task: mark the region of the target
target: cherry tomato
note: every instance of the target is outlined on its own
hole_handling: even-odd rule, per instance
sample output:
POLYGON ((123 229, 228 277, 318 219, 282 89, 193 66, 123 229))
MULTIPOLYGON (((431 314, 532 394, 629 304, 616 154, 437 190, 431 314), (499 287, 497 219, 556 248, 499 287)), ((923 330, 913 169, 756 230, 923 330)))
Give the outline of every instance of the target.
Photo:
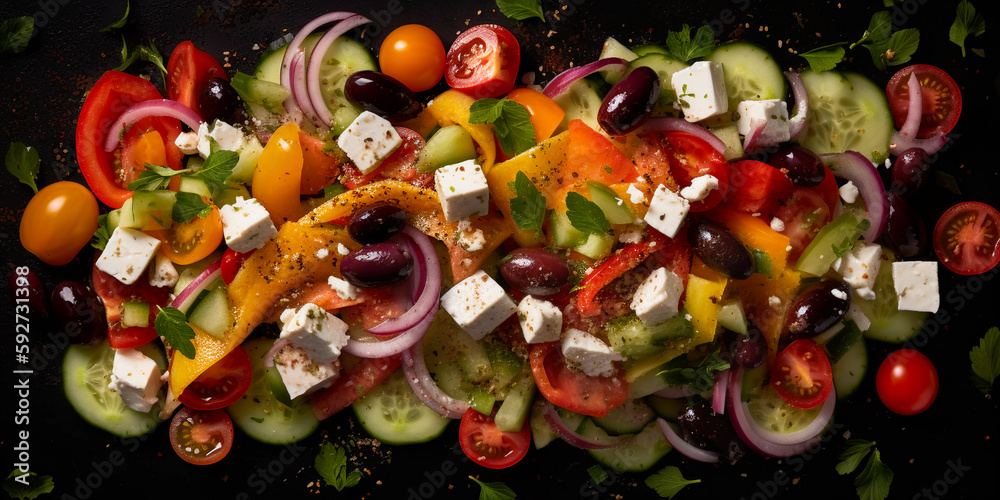
POLYGON ((50 265, 64 265, 71 261, 90 240, 98 226, 98 207, 96 198, 87 188, 80 184, 68 181, 60 181, 43 188, 31 198, 21 218, 19 233, 21 243, 25 249, 50 265))
POLYGON ((92 272, 92 278, 94 290, 103 302, 107 321, 107 333, 110 345, 114 348, 123 348, 138 347, 151 341, 159 336, 154 328, 155 316, 159 311, 157 306, 164 307, 170 302, 170 290, 166 287, 154 287, 145 279, 140 279, 131 285, 125 285, 112 276, 100 270, 95 266, 92 272), (124 302, 139 301, 150 305, 148 327, 122 327, 121 320, 124 302))
POLYGON ((211 55, 196 48, 191 41, 184 41, 177 45, 170 56, 167 67, 167 80, 166 84, 168 97, 185 105, 197 113, 201 114, 198 99, 210 79, 216 77, 228 80, 222 65, 211 55))
POLYGON ((512 90, 506 97, 524 106, 530 115, 530 119, 535 131, 536 142, 540 142, 550 137, 565 117, 565 111, 549 97, 538 91, 528 88, 519 88, 512 90))
POLYGON ((946 134, 952 130, 959 118, 962 108, 961 92, 955 81, 943 70, 934 66, 925 64, 916 64, 904 68, 895 74, 888 83, 886 91, 896 127, 901 128, 906 118, 909 103, 908 84, 910 75, 915 73, 921 86, 922 108, 922 116, 917 136, 923 138, 946 134))
POLYGON ((562 354, 557 341, 531 345, 529 356, 533 375, 540 393, 549 401, 558 406, 584 415, 600 417, 606 415, 610 410, 623 404, 628 397, 628 384, 624 376, 624 371, 620 367, 611 377, 592 377, 578 370, 570 368, 562 354))
POLYGON ((498 97, 507 93, 513 88, 518 72, 520 60, 520 48, 514 36, 505 28, 491 23, 473 27, 460 34, 451 46, 447 54, 445 78, 449 86, 476 98, 498 97))
POLYGON ((173 417, 169 429, 169 436, 172 448, 186 462, 197 465, 208 465, 218 462, 227 455, 232 446, 234 433, 231 419, 226 411, 222 410, 201 411, 186 407, 181 407, 173 417))
POLYGON ((417 24, 408 24, 400 27, 391 32, 382 42, 379 52, 379 62, 382 72, 397 79, 414 92, 424 91, 433 87, 440 81, 445 69, 445 60, 446 56, 443 44, 435 32, 425 26, 417 24))
POLYGON ((792 190, 787 202, 775 210, 774 217, 782 221, 783 227, 779 232, 789 237, 789 241, 792 248, 789 252, 788 261, 793 262, 798 259, 802 252, 816 236, 821 228, 832 219, 831 212, 820 195, 813 188, 797 187, 792 190))
POLYGON ((192 264, 208 256, 218 248, 223 238, 223 227, 218 208, 213 206, 207 217, 196 217, 190 221, 183 223, 175 222, 167 229, 147 231, 149 234, 161 240, 160 252, 175 264, 182 265, 192 264))
POLYGON ((253 250, 243 253, 238 252, 228 247, 223 254, 221 265, 221 275, 223 282, 227 285, 231 283, 247 258, 253 254, 253 250))
POLYGON ((833 382, 831 365, 821 346, 811 339, 800 339, 791 343, 778 354, 771 366, 771 385, 781 398, 787 403, 798 408, 808 409, 821 405, 831 393, 833 382))
MULTIPOLYGON (((713 175, 718 181, 718 188, 711 190, 705 199, 691 202, 690 212, 704 212, 718 205, 727 194, 729 183, 729 169, 724 157, 707 143, 694 135, 681 132, 669 132, 665 134, 648 134, 642 138, 647 144, 639 149, 637 163, 648 168, 654 163, 658 162, 662 164, 655 170, 662 170, 665 166, 680 189, 690 186, 694 178, 706 175, 713 175)), ((655 189, 657 184, 653 175, 655 189)))
POLYGON ((471 408, 464 413, 461 419, 459 434, 461 448, 470 459, 477 464, 491 469, 501 469, 509 467, 520 461, 526 454, 531 442, 531 433, 527 419, 524 423, 521 430, 514 432, 506 432, 498 430, 493 416, 487 416, 471 408))
POLYGON ((213 410, 223 408, 238 400, 246 393, 251 381, 251 364, 250 359, 244 348, 239 345, 222 359, 211 366, 189 385, 178 398, 181 403, 196 410, 213 410))
POLYGON ((1000 223, 1000 213, 992 206, 979 202, 970 201, 960 203, 948 209, 936 223, 933 235, 933 245, 936 253, 943 264, 956 274, 967 275, 979 274, 994 268, 1000 261, 1000 233, 997 228, 1000 223))
POLYGON ((918 414, 928 409, 935 399, 939 388, 939 377, 933 364, 923 353, 910 349, 901 349, 889 354, 879 367, 876 378, 876 388, 880 399, 891 411, 904 415, 918 414))

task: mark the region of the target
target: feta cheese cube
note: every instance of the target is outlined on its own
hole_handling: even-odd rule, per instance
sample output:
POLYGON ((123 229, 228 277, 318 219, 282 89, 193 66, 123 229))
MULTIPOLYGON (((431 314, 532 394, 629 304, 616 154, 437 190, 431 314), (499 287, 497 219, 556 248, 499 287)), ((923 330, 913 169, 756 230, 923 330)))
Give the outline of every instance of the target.
POLYGON ((320 363, 310 358, 305 350, 293 344, 289 344, 275 353, 274 364, 291 399, 330 386, 339 373, 339 360, 335 360, 328 363, 320 363))
POLYGON ((486 178, 480 166, 471 159, 460 163, 442 167, 436 170, 434 175, 435 185, 446 220, 452 222, 475 215, 486 215, 488 211, 489 191, 486 178))
POLYGON ((697 122, 710 117, 726 113, 728 109, 727 93, 725 84, 723 67, 720 63, 705 61, 699 61, 680 71, 673 73, 671 77, 671 84, 685 117, 688 122, 697 122))
POLYGON ((157 394, 162 384, 161 373, 157 363, 137 349, 129 348, 115 349, 111 380, 109 388, 119 394, 126 405, 132 409, 143 413, 148 412, 157 401, 157 394))
POLYGON ((483 271, 479 270, 471 276, 460 282, 447 291, 440 299, 441 306, 455 321, 458 325, 474 339, 479 340, 498 326, 517 311, 517 307, 499 284, 483 271))
POLYGON ((162 254, 157 252, 153 265, 149 267, 149 281, 152 286, 159 287, 172 287, 178 282, 179 274, 171 261, 162 254))
POLYGON ((771 220, 770 225, 771 229, 777 232, 782 232, 785 230, 785 226, 784 221, 776 217, 771 220))
POLYGON ((690 203, 686 199, 671 191, 661 183, 655 191, 647 212, 644 217, 644 221, 651 226, 670 238, 675 237, 690 208, 690 203))
POLYGON ((839 194, 844 203, 848 204, 852 204, 856 202, 859 195, 859 189, 854 185, 852 181, 849 181, 843 185, 839 187, 839 194))
POLYGON ((844 317, 853 321, 859 329, 859 330, 863 332, 869 329, 871 325, 871 321, 861 310, 856 304, 852 302, 844 317))
POLYGON ((474 252, 484 249, 486 242, 484 232, 480 229, 472 227, 471 223, 467 218, 459 221, 458 226, 458 230, 456 234, 456 241, 462 248, 468 252, 474 252))
POLYGON ((226 244, 235 251, 242 253, 261 248, 269 240, 277 236, 277 230, 267 211, 255 198, 246 199, 237 196, 235 204, 223 206, 220 210, 226 244))
POLYGON ((212 131, 207 135, 213 139, 218 147, 217 149, 237 152, 242 148, 245 139, 243 132, 239 129, 227 123, 217 119, 213 124, 212 131))
POLYGON ((622 356, 594 335, 571 327, 566 332, 561 345, 561 352, 570 365, 578 368, 589 376, 611 376, 614 372, 615 367, 613 362, 623 360, 622 356))
POLYGON ((175 140, 175 145, 186 155, 191 155, 198 154, 199 135, 197 131, 192 131, 188 132, 184 132, 179 134, 175 140))
POLYGON ((691 180, 691 184, 680 191, 681 196, 691 202, 700 201, 706 198, 712 190, 718 189, 719 185, 718 179, 712 175, 702 175, 691 180))
POLYGON ((283 312, 282 317, 284 322, 279 338, 287 339, 294 345, 305 350, 306 354, 317 363, 324 364, 334 361, 339 357, 342 348, 347 345, 348 339, 347 332, 348 326, 344 321, 312 303, 307 303, 286 320, 283 312))
POLYGON ((677 315, 679 308, 680 299, 684 291, 684 286, 680 277, 663 266, 655 270, 639 285, 633 296, 630 307, 643 322, 649 325, 655 325, 677 315))
POLYGON ((774 145, 790 140, 790 134, 787 105, 783 99, 769 99, 767 100, 750 100, 740 102, 738 106, 739 119, 737 121, 737 129, 739 133, 745 136, 750 134, 753 129, 753 123, 760 121, 766 123, 757 140, 758 145, 774 145))
POLYGON ((873 287, 880 268, 882 251, 881 246, 876 244, 859 243, 849 252, 833 262, 832 269, 844 278, 844 282, 851 286, 862 299, 871 300, 875 298, 873 287))
POLYGON ((328 277, 328 284, 341 299, 348 300, 355 300, 360 292, 359 288, 342 279, 332 276, 328 277))
POLYGON ((894 262, 892 271, 894 287, 898 297, 898 310, 929 312, 933 313, 938 310, 940 303, 938 280, 937 263, 932 261, 914 261, 910 262, 894 262))
POLYGON ((132 284, 141 276, 158 251, 160 244, 159 239, 136 230, 117 227, 110 237, 105 249, 101 254, 96 263, 96 267, 102 271, 113 276, 124 284, 132 284))
POLYGON ((559 340, 562 327, 562 313, 560 309, 548 301, 537 299, 529 295, 523 298, 517 307, 518 318, 526 342, 530 344, 555 341, 559 340))
POLYGON ((362 173, 368 174, 378 166, 382 160, 386 158, 402 144, 402 140, 398 133, 389 121, 369 111, 364 111, 357 117, 337 139, 338 145, 362 173))
POLYGON ((209 129, 209 124, 206 122, 202 122, 199 126, 198 132, 197 153, 203 158, 207 158, 211 152, 211 135, 209 129))

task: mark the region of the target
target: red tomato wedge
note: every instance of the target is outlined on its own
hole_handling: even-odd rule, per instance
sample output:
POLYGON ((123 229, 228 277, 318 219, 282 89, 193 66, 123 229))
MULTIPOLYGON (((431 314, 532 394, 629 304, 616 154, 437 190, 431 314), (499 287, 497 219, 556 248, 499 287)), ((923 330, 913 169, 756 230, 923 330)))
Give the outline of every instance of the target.
POLYGON ((310 401, 315 415, 321 420, 328 418, 351 404, 373 388, 382 383, 400 366, 401 361, 399 356, 383 358, 354 358, 346 356, 341 356, 342 370, 341 374, 330 387, 321 390, 311 396, 310 401))
POLYGON ((518 72, 520 61, 520 47, 514 36, 506 29, 496 24, 484 24, 470 28, 458 36, 449 49, 446 56, 445 77, 447 84, 451 87, 477 99, 492 97, 498 97, 507 93, 513 88, 518 72))
POLYGON ((213 365, 188 386, 178 398, 181 403, 191 408, 199 410, 213 410, 223 408, 244 396, 251 382, 251 362, 245 348, 238 346, 221 360, 213 365))
POLYGON ((505 432, 498 429, 493 417, 485 415, 470 407, 462 416, 459 431, 459 439, 462 450, 474 463, 491 469, 501 469, 509 467, 517 463, 526 455, 531 443, 531 434, 528 420, 526 419, 521 430, 514 432, 505 432))
POLYGON ((221 265, 221 276, 225 285, 231 283, 242 266, 243 262, 253 253, 253 249, 249 252, 243 253, 237 252, 228 247, 223 254, 221 265))
POLYGON ((973 275, 985 272, 995 267, 1000 260, 1000 213, 992 206, 979 202, 970 201, 960 203, 948 209, 936 223, 933 235, 933 244, 935 252, 943 264, 955 273, 963 275, 973 275))
POLYGON ((340 158, 328 154, 324 151, 325 147, 324 142, 317 138, 304 132, 299 131, 299 140, 303 156, 303 162, 300 183, 300 194, 315 194, 334 182, 341 172, 341 165, 345 162, 340 158))
POLYGON ((95 291, 104 303, 108 328, 107 334, 111 348, 123 348, 138 347, 146 344, 159 337, 154 327, 155 316, 158 312, 158 306, 165 307, 170 301, 169 295, 170 291, 168 287, 153 287, 144 277, 131 285, 125 285, 113 276, 102 271, 95 266, 92 273, 93 286, 95 291), (148 327, 122 327, 121 320, 124 304, 130 301, 138 301, 149 304, 149 314, 148 327))
POLYGON ((341 182, 350 189, 381 180, 394 179, 424 188, 434 187, 434 174, 421 172, 416 169, 416 162, 425 144, 423 137, 414 130, 404 127, 394 127, 402 140, 402 144, 373 170, 365 175, 350 162, 342 164, 341 182))
MULTIPOLYGON (((766 163, 753 160, 743 160, 729 164, 729 187, 724 203, 727 207, 753 214, 759 214, 763 217, 770 218, 781 201, 787 200, 794 186, 791 180, 780 170, 766 163)), ((828 178, 835 183, 832 174, 827 174, 828 178)))
POLYGON ((634 181, 638 175, 634 164, 605 136, 591 128, 580 119, 571 120, 568 127, 569 139, 569 144, 566 150, 566 170, 573 179, 580 181, 592 180, 607 185, 634 181))
POLYGON ((811 339, 800 339, 791 343, 779 353, 771 365, 771 385, 780 397, 789 404, 798 408, 809 409, 822 404, 831 393, 833 386, 833 379, 831 365, 822 347, 811 339))
MULTIPOLYGON (((782 221, 782 227, 780 232, 789 238, 791 249, 788 255, 788 262, 795 262, 803 251, 816 236, 820 230, 832 219, 831 211, 820 195, 811 188, 798 187, 793 189, 787 203, 777 208, 773 216, 782 221)), ((767 218, 763 220, 770 222, 767 218)))
POLYGON ((628 399, 628 384, 625 378, 624 370, 619 367, 611 377, 592 377, 578 370, 570 368, 562 354, 558 341, 531 345, 529 357, 533 375, 539 391, 547 400, 560 407, 585 415, 598 417, 606 415, 612 409, 622 405, 628 399))
POLYGON ((962 108, 962 99, 960 89, 954 80, 943 70, 935 66, 924 64, 915 64, 904 68, 895 74, 887 85, 886 91, 891 111, 897 128, 901 128, 906 119, 909 102, 909 80, 911 74, 916 74, 921 87, 922 115, 917 137, 925 138, 949 133, 958 121, 962 108))
POLYGON ((653 189, 661 183, 671 187, 668 179, 673 179, 679 190, 691 185, 694 178, 709 175, 715 177, 719 187, 711 190, 705 198, 690 203, 690 212, 701 212, 709 210, 719 204, 726 195, 730 185, 728 165, 723 156, 706 142, 693 135, 681 132, 669 132, 665 134, 648 134, 641 137, 647 143, 635 153, 640 156, 636 163, 645 167, 646 171, 639 173, 648 178, 653 189))
POLYGON ((167 68, 167 92, 168 98, 175 100, 187 106, 200 115, 199 96, 211 78, 220 78, 228 80, 223 67, 213 56, 195 47, 191 41, 184 41, 177 45, 169 57, 167 68))

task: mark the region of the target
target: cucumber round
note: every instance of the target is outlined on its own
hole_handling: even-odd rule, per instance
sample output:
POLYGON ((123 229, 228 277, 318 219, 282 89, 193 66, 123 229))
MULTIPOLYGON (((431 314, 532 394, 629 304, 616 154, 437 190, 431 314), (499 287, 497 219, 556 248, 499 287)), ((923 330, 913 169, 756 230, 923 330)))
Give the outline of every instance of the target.
POLYGON ((853 73, 843 73, 828 71, 820 73, 805 71, 801 75, 810 103, 810 111, 804 133, 797 137, 802 145, 818 154, 843 152, 849 150, 857 151, 877 165, 888 157, 891 138, 895 129, 894 120, 888 105, 884 90, 863 76, 853 73))
POLYGON ((427 442, 439 436, 449 424, 450 419, 441 416, 421 402, 419 398, 414 394, 401 370, 397 370, 383 383, 352 404, 353 409, 361 426, 373 437, 387 444, 411 444, 427 442))
POLYGON ((666 419, 669 422, 675 422, 689 404, 689 400, 682 398, 667 398, 654 395, 650 395, 644 398, 657 417, 666 419))
POLYGON ((735 111, 741 101, 750 100, 784 99, 786 95, 786 82, 782 70, 767 50, 752 43, 744 41, 737 41, 720 45, 705 59, 712 62, 721 63, 723 67, 729 111, 735 111))
MULTIPOLYGON (((67 399, 80 416, 93 425, 115 435, 123 437, 132 437, 145 434, 153 430, 161 421, 158 416, 164 405, 162 391, 158 401, 146 414, 133 410, 125 405, 118 393, 109 388, 115 352, 106 340, 96 345, 70 345, 66 350, 62 366, 63 386, 67 399)), ((163 372, 167 369, 166 359, 161 349, 152 343, 138 349, 154 360, 163 372)))
POLYGON ((654 420, 656 416, 650 406, 640 399, 627 400, 623 405, 612 409, 604 417, 593 417, 594 423, 610 434, 614 435, 633 434, 641 432, 645 426, 654 420))
POLYGON ((883 247, 883 259, 873 287, 876 298, 872 300, 855 300, 854 303, 861 312, 871 320, 871 325, 863 334, 866 339, 892 343, 901 343, 911 339, 920 331, 930 314, 925 312, 905 311, 898 310, 898 299, 893 285, 892 270, 892 263, 895 259, 894 254, 888 248, 883 247))
POLYGON ((579 119, 595 130, 602 130, 596 117, 601 107, 603 98, 600 92, 600 85, 585 78, 572 83, 562 93, 553 99, 565 112, 564 118, 555 132, 557 133, 567 130, 569 122, 574 119, 579 119))
MULTIPOLYGON (((531 429, 532 439, 536 449, 541 449, 560 437, 553 430, 544 416, 544 409, 547 402, 542 398, 537 398, 533 403, 530 410, 529 425, 531 429)), ((583 423, 586 417, 582 415, 556 406, 556 410, 567 427, 576 431, 583 423)))
MULTIPOLYGON (((657 423, 653 421, 648 424, 638 433, 621 445, 606 449, 588 450, 589 454, 598 462, 617 471, 641 472, 650 469, 673 448, 667 441, 657 423)), ((581 435, 589 439, 608 438, 607 434, 591 420, 587 419, 580 430, 581 435)))
POLYGON ((763 427, 775 433, 789 433, 801 430, 807 426, 819 415, 822 405, 809 409, 801 409, 792 406, 783 401, 768 383, 759 390, 759 397, 750 399, 747 403, 747 407, 752 418, 763 427))
POLYGON ((298 441, 311 435, 319 425, 319 421, 309 404, 299 401, 290 406, 283 404, 272 392, 268 383, 267 372, 277 370, 263 366, 262 356, 273 344, 273 339, 262 338, 245 341, 243 345, 250 357, 252 368, 252 377, 250 386, 244 396, 226 408, 236 426, 255 440, 272 444, 285 444, 298 441))
POLYGON ((868 354, 864 339, 858 339, 841 357, 837 362, 832 365, 832 370, 837 399, 843 399, 852 395, 862 383, 868 367, 868 354))

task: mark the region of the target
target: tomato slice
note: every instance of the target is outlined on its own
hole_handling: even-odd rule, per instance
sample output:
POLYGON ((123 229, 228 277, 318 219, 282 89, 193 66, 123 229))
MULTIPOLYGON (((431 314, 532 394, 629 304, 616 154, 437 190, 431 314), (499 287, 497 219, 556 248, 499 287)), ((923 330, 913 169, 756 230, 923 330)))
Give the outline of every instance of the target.
POLYGON ((223 282, 227 285, 232 282, 236 275, 239 271, 243 263, 249 256, 253 254, 254 250, 243 253, 238 252, 228 247, 223 254, 221 265, 221 275, 223 282))
POLYGON ((876 378, 876 387, 880 400, 893 412, 904 415, 914 415, 927 410, 935 400, 939 387, 939 376, 933 364, 923 353, 910 349, 900 349, 889 354, 879 367, 876 378))
POLYGON ((924 64, 915 64, 904 68, 895 74, 887 85, 886 92, 896 128, 901 128, 905 121, 909 104, 909 81, 911 73, 916 75, 921 86, 922 116, 917 136, 923 138, 947 134, 952 130, 959 118, 962 108, 962 99, 960 89, 954 80, 943 70, 935 66, 924 64))
POLYGON ((483 24, 471 28, 460 34, 452 44, 446 56, 445 79, 449 86, 476 98, 498 97, 507 93, 513 88, 518 72, 520 61, 520 48, 516 38, 506 29, 496 24, 483 24))
POLYGON ((773 216, 782 221, 783 227, 779 232, 788 237, 791 248, 788 254, 788 262, 795 262, 803 251, 815 237, 823 226, 831 220, 831 212, 820 195, 811 188, 797 187, 792 190, 787 203, 777 208, 773 216))
POLYGON ((720 153, 703 140, 693 135, 681 132, 669 132, 665 134, 649 134, 642 137, 648 145, 639 151, 644 157, 643 165, 655 171, 649 172, 640 172, 640 174, 648 174, 653 188, 662 183, 666 184, 667 171, 680 190, 690 186, 694 178, 706 175, 713 175, 718 181, 718 188, 711 190, 705 199, 691 202, 690 212, 703 212, 715 207, 723 200, 729 188, 729 173, 728 164, 720 153), (666 164, 655 165, 658 161, 666 164))
POLYGON ((140 279, 131 285, 125 285, 109 274, 102 271, 95 266, 92 273, 93 286, 95 291, 104 303, 108 328, 107 334, 111 348, 125 348, 138 347, 146 344, 159 337, 154 327, 155 316, 158 312, 158 306, 164 307, 171 301, 169 296, 170 290, 166 287, 154 287, 145 279, 140 279), (121 320, 124 304, 130 301, 141 301, 150 305, 148 327, 122 327, 121 320))
POLYGON ((779 353, 771 365, 771 386, 785 402, 798 408, 809 409, 822 404, 831 393, 833 382, 831 365, 821 346, 811 339, 800 339, 792 342, 779 353))
POLYGON ((332 385, 313 394, 310 398, 311 405, 316 416, 322 421, 350 405, 373 388, 386 380, 401 364, 400 356, 395 356, 383 358, 355 358, 351 356, 341 356, 342 372, 332 385))
POLYGON ((171 446, 178 456, 189 463, 197 465, 208 465, 218 462, 226 456, 232 447, 234 433, 232 421, 227 412, 223 410, 202 411, 186 407, 181 407, 171 420, 169 435, 171 446))
MULTIPOLYGON (((743 160, 729 164, 729 188, 725 196, 725 206, 752 214, 758 214, 769 219, 781 201, 788 199, 794 187, 792 181, 780 170, 766 163, 753 160, 743 160)), ((827 177, 836 185, 831 173, 827 177)))
POLYGON ((197 410, 213 410, 223 408, 244 396, 251 382, 251 364, 249 356, 243 347, 238 346, 221 360, 214 364, 187 387, 178 399, 182 404, 197 410))
POLYGON ((460 422, 459 437, 461 448, 470 459, 477 464, 491 469, 501 469, 509 467, 520 461, 526 454, 531 442, 531 434, 529 424, 526 418, 521 430, 514 432, 507 432, 501 431, 497 428, 493 415, 487 416, 469 407, 463 415, 460 422))
POLYGON ((184 41, 177 45, 171 54, 167 66, 167 92, 168 98, 175 100, 187 106, 200 115, 199 98, 210 78, 220 78, 228 80, 222 65, 211 55, 196 48, 191 41, 184 41))
POLYGON ((1000 213, 993 207, 982 202, 969 201, 960 203, 948 209, 936 223, 933 235, 933 246, 938 257, 946 267, 957 274, 972 275, 983 273, 995 267, 1000 261, 1000 233, 997 228, 1000 223, 1000 213))
POLYGON ((563 356, 558 341, 531 345, 529 356, 533 375, 540 393, 549 401, 558 406, 580 414, 598 417, 606 415, 612 409, 622 405, 628 399, 628 384, 625 378, 624 370, 619 367, 611 377, 592 377, 578 370, 571 369, 563 356))
POLYGON ((373 170, 366 175, 359 170, 351 163, 345 163, 342 167, 341 181, 347 188, 352 189, 376 181, 389 179, 403 181, 422 188, 431 188, 435 185, 433 173, 426 173, 416 170, 416 163, 420 153, 425 144, 423 137, 414 130, 404 127, 394 127, 402 140, 401 144, 392 154, 387 157, 373 170))
MULTIPOLYGON (((122 185, 126 186, 138 178, 140 173, 145 170, 145 163, 169 167, 175 170, 182 168, 184 154, 175 144, 176 139, 182 130, 180 124, 177 120, 154 117, 146 117, 135 124, 123 135, 120 166, 122 185)), ((179 182, 178 178, 171 181, 172 189, 179 182)))
POLYGON ((164 254, 173 264, 184 265, 192 264, 207 257, 218 248, 223 239, 223 227, 218 208, 213 206, 206 217, 196 217, 185 223, 174 222, 169 229, 147 231, 149 234, 161 240, 160 252, 164 254))
POLYGON ((315 194, 335 181, 340 173, 341 165, 345 162, 340 158, 329 155, 324 150, 326 145, 323 141, 304 132, 299 131, 299 139, 303 156, 303 162, 300 183, 300 194, 315 194))
POLYGON ((638 175, 635 165, 604 135, 596 131, 579 119, 574 119, 568 124, 569 145, 566 149, 566 170, 571 178, 577 181, 585 181, 590 180, 607 185, 634 181, 638 175))

